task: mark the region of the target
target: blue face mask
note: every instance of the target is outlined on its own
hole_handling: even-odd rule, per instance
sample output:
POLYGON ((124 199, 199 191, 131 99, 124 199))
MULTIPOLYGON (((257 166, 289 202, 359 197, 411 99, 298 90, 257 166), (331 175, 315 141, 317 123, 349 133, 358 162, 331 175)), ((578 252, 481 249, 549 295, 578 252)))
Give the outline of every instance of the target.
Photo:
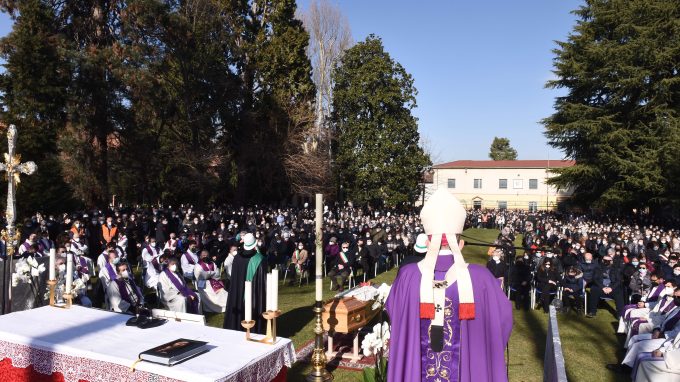
POLYGON ((114 257, 113 264, 118 264, 120 262, 120 258, 119 257, 116 257, 115 259, 114 257))
POLYGON ((634 261, 633 263, 632 261, 632 265, 636 267, 638 266, 639 262, 638 261, 634 261))

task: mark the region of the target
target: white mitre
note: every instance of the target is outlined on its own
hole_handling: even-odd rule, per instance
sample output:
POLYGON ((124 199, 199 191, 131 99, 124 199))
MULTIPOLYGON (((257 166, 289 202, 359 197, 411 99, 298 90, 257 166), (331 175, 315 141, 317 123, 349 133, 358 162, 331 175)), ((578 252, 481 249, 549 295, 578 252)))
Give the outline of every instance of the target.
POLYGON ((454 264, 446 274, 444 289, 456 282, 458 286, 459 300, 459 319, 464 320, 474 319, 475 314, 474 299, 470 274, 457 242, 456 235, 463 232, 467 212, 458 199, 446 189, 438 189, 429 199, 422 208, 420 216, 425 232, 430 237, 426 257, 417 264, 421 272, 420 301, 421 318, 433 318, 433 326, 444 317, 435 317, 434 306, 438 303, 435 296, 437 287, 434 285, 441 285, 444 280, 434 280, 434 270, 442 244, 447 244, 454 256, 454 264), (445 241, 441 240, 445 237, 445 241))

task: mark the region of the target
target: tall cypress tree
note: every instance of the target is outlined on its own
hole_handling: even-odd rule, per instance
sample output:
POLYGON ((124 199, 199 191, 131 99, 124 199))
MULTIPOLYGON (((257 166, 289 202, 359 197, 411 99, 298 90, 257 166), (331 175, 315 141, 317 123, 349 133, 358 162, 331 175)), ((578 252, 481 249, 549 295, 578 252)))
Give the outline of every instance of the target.
POLYGON ((562 187, 574 187, 577 200, 585 205, 591 203, 601 207, 657 207, 680 201, 677 185, 677 157, 672 153, 680 135, 680 66, 680 2, 673 0, 588 0, 574 13, 580 18, 566 42, 558 42, 554 62, 557 79, 548 83, 547 87, 567 89, 567 95, 557 98, 555 104, 556 112, 544 120, 545 134, 552 146, 563 150, 567 157, 577 160, 575 166, 559 170, 551 182, 562 187))
POLYGON ((382 41, 372 34, 364 41, 347 50, 335 70, 334 77, 333 119, 338 133, 336 152, 336 169, 340 184, 349 199, 360 204, 398 206, 413 202, 417 196, 421 172, 431 162, 420 146, 417 119, 410 113, 416 106, 416 91, 412 78, 399 63, 394 61, 384 49, 382 41))

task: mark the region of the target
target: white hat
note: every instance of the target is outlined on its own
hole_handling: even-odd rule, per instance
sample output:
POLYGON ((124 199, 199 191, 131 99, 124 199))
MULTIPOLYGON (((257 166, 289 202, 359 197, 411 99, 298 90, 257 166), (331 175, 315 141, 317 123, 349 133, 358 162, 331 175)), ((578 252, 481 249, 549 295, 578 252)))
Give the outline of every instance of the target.
POLYGON ((414 250, 419 253, 426 253, 427 251, 428 238, 426 234, 419 234, 416 239, 416 241, 414 245, 414 250))
POLYGON ((475 305, 471 277, 467 265, 464 260, 460 249, 456 242, 456 235, 463 232, 466 216, 466 212, 461 203, 447 189, 438 189, 425 204, 421 212, 421 219, 425 232, 429 238, 426 257, 417 264, 422 276, 420 282, 420 317, 432 319, 430 330, 438 334, 430 336, 433 349, 441 347, 442 341, 443 309, 439 309, 445 305, 445 289, 454 282, 458 283, 459 306, 459 320, 470 320, 475 318, 475 305), (434 280, 435 267, 440 250, 444 243, 444 237, 454 257, 454 264, 446 273, 444 280, 434 280))
MULTIPOLYGON (((429 199, 422 208, 420 216, 425 233, 429 235, 438 234, 460 234, 463 232, 466 216, 466 211, 458 199, 448 191, 442 188, 437 190, 429 199)), ((453 242, 456 238, 448 238, 453 242)))
POLYGON ((257 243, 253 234, 252 233, 248 233, 243 237, 244 249, 247 250, 251 250, 255 248, 257 243))

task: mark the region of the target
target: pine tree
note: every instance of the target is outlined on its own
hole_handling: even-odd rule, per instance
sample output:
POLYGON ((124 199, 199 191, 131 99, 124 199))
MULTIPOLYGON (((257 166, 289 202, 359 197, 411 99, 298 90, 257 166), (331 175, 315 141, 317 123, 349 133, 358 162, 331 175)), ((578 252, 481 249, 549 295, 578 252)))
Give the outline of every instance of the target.
POLYGON ((559 170, 552 182, 561 187, 574 186, 578 202, 604 207, 658 207, 671 202, 676 203, 680 200, 676 180, 668 176, 677 172, 676 157, 671 154, 680 131, 680 79, 678 74, 680 57, 680 3, 675 0, 589 0, 574 13, 580 18, 566 42, 559 42, 555 60, 555 72, 557 79, 548 83, 547 87, 567 89, 567 95, 557 98, 555 104, 556 112, 543 121, 550 144, 564 151, 566 156, 576 160, 575 166, 559 170))
POLYGON ((356 203, 363 204, 398 206, 413 202, 418 194, 418 184, 422 171, 430 162, 419 145, 417 119, 410 113, 416 106, 416 92, 412 78, 399 63, 394 61, 384 49, 381 39, 373 35, 346 51, 334 73, 335 80, 333 106, 333 119, 338 133, 336 167, 340 185, 349 199, 356 203))
POLYGON ((517 156, 517 151, 510 145, 510 141, 508 138, 498 137, 494 137, 490 147, 489 157, 494 161, 501 160, 516 160, 517 156))

